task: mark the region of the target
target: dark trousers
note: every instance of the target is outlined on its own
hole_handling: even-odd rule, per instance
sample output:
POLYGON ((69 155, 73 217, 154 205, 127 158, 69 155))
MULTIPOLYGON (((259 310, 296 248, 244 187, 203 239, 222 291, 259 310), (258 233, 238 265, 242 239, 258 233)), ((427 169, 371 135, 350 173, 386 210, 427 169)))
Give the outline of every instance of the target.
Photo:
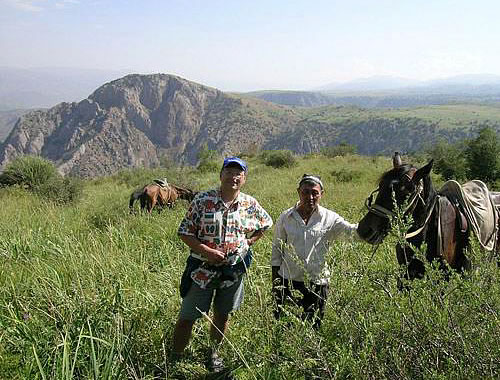
POLYGON ((275 284, 273 290, 276 306, 274 312, 275 319, 280 319, 283 304, 290 301, 294 304, 303 308, 302 319, 312 321, 314 328, 319 328, 323 317, 324 317, 325 308, 329 287, 328 285, 317 285, 311 282, 307 287, 304 282, 296 281, 291 281, 278 276, 278 284, 275 284), (299 291, 303 297, 297 297, 292 294, 292 290, 299 291))

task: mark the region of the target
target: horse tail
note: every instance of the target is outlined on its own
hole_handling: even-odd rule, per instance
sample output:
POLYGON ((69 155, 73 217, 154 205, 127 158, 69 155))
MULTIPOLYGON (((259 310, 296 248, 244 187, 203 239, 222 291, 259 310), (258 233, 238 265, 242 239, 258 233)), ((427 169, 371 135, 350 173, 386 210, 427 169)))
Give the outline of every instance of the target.
POLYGON ((133 213, 133 206, 136 200, 138 200, 142 193, 143 193, 143 189, 139 189, 141 190, 137 190, 132 193, 129 200, 129 207, 130 213, 133 213))

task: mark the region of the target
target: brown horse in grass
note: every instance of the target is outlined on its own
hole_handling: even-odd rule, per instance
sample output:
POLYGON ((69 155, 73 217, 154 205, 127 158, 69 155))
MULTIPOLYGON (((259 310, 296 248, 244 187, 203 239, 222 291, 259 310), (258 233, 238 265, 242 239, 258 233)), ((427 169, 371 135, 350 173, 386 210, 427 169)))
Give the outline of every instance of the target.
POLYGON ((141 210, 146 209, 150 214, 155 206, 159 213, 164 206, 171 208, 177 199, 184 199, 190 201, 193 199, 196 193, 189 189, 183 188, 169 183, 167 186, 161 186, 156 183, 151 183, 138 190, 134 191, 130 196, 129 205, 130 212, 133 213, 133 206, 135 201, 139 199, 141 210))
MULTIPOLYGON (((398 208, 405 207, 402 211, 406 219, 411 216, 413 223, 405 236, 407 244, 397 244, 396 249, 397 258, 400 265, 406 265, 406 279, 423 278, 425 268, 424 263, 416 257, 413 247, 420 247, 425 243, 427 247, 426 252, 426 260, 431 261, 438 260, 444 270, 448 267, 460 271, 469 268, 470 264, 464 252, 469 242, 470 223, 465 217, 462 210, 453 202, 445 196, 435 191, 430 176, 433 160, 420 169, 408 164, 402 164, 399 154, 395 154, 393 161, 393 168, 382 175, 377 188, 366 201, 368 212, 359 223, 358 232, 361 238, 371 244, 377 244, 382 241, 391 228, 391 222, 396 213, 395 204, 398 208), (374 203, 372 197, 377 194, 374 203)), ((491 193, 490 198, 497 213, 500 203, 500 195, 496 193, 491 193)))

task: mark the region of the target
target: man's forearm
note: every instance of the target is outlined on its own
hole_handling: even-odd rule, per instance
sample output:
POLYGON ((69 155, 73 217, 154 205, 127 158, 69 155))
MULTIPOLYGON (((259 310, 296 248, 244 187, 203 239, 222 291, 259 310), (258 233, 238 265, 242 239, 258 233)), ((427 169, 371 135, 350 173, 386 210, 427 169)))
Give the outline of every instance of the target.
POLYGON ((248 239, 247 240, 249 246, 252 246, 258 240, 263 236, 266 230, 262 229, 254 232, 254 234, 248 239))
POLYGON ((180 239, 194 252, 208 259, 209 262, 216 262, 214 263, 222 262, 225 258, 224 253, 217 250, 209 247, 194 236, 186 235, 179 235, 180 239))
POLYGON ((278 266, 272 266, 272 282, 274 286, 275 280, 279 278, 279 274, 278 274, 280 267, 278 266))

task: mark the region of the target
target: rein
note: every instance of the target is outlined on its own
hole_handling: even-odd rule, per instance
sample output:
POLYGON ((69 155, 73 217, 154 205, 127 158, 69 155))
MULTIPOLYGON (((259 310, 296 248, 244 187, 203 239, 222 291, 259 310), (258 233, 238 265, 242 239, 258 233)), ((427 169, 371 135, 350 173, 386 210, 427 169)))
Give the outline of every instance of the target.
MULTIPOLYGON (((392 211, 384 207, 377 204, 372 205, 374 195, 379 191, 379 187, 373 191, 365 201, 365 206, 368 210, 370 212, 380 217, 390 220, 395 217, 395 213, 392 211)), ((403 213, 404 215, 413 212, 419 199, 425 206, 425 202, 422 196, 423 188, 422 180, 420 181, 418 187, 409 199, 406 207, 403 213)), ((428 209, 427 215, 422 225, 414 231, 405 235, 405 239, 411 238, 420 234, 425 227, 430 218, 437 200, 439 196, 436 196, 433 200, 431 205, 428 209)))

